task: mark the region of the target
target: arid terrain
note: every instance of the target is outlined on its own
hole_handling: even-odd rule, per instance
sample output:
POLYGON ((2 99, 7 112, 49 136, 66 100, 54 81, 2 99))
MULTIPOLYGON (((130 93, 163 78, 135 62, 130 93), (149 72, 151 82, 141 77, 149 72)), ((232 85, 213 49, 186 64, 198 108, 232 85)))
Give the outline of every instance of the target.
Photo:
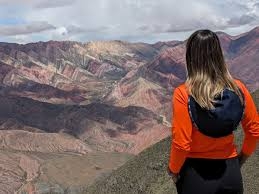
MULTIPOLYGON (((159 150, 160 141, 167 142, 171 132, 171 99, 173 89, 185 80, 185 41, 178 41, 158 42, 153 44, 117 41, 101 41, 84 43, 68 41, 59 41, 39 42, 26 44, 0 43, 0 181, 0 193, 64 193, 77 193, 82 192, 91 184, 97 185, 93 191, 100 193, 98 189, 103 189, 108 192, 113 191, 108 189, 109 183, 105 183, 101 188, 95 181, 105 177, 109 177, 110 173, 117 173, 123 169, 136 170, 127 167, 129 159, 136 161, 155 147, 159 150)), ((217 32, 222 44, 227 64, 235 78, 242 80, 252 93, 259 88, 259 26, 246 33, 236 36, 231 36, 222 32, 217 32)), ((147 184, 143 182, 141 193, 146 191, 162 193, 166 190, 145 190, 147 184)), ((150 166, 163 173, 155 161, 150 166)), ((164 160, 167 156, 162 153, 161 168, 164 164, 164 160)), ((168 148, 161 148, 161 152, 166 152, 168 148)), ((139 168, 146 163, 139 162, 139 168)), ((135 186, 136 182, 131 182, 131 187, 135 186)), ((161 181, 167 179, 162 176, 161 181)), ((150 176, 143 177, 145 180, 150 176)))

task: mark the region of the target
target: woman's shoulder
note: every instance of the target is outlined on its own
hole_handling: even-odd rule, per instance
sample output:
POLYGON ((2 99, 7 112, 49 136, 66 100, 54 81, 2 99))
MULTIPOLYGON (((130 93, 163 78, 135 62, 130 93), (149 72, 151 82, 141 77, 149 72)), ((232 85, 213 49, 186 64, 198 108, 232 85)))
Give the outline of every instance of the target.
POLYGON ((248 90, 246 86, 242 80, 238 79, 234 79, 234 80, 237 85, 243 92, 247 90, 248 90))
POLYGON ((180 84, 176 87, 175 88, 173 92, 173 95, 177 97, 179 97, 183 100, 185 101, 188 100, 188 91, 185 83, 182 83, 180 84))
POLYGON ((245 84, 239 79, 234 78, 235 83, 240 86, 243 86, 245 84))
POLYGON ((179 84, 175 89, 175 90, 180 92, 187 93, 188 91, 187 86, 185 82, 183 82, 179 84))

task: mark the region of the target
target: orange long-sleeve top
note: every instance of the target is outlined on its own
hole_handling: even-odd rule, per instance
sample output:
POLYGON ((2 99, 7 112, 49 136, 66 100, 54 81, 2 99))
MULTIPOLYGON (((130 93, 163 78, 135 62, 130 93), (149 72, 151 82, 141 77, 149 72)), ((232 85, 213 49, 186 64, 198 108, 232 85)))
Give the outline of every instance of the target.
MULTIPOLYGON (((234 142, 234 134, 229 135, 224 137, 217 138, 213 138, 205 135, 200 132, 192 123, 188 110, 188 95, 186 85, 182 84, 176 88, 173 93, 172 100, 172 138, 170 155, 169 160, 169 168, 171 172, 175 173, 179 172, 184 162, 187 157, 192 158, 199 158, 222 159, 230 158, 235 157, 238 155, 236 146, 234 142)), ((242 152, 247 155, 251 155, 256 149, 256 144, 259 138, 259 116, 256 107, 252 98, 248 90, 244 84, 239 80, 235 80, 236 83, 243 92, 245 101, 245 105, 244 116, 241 123, 245 136, 242 147, 242 152)))

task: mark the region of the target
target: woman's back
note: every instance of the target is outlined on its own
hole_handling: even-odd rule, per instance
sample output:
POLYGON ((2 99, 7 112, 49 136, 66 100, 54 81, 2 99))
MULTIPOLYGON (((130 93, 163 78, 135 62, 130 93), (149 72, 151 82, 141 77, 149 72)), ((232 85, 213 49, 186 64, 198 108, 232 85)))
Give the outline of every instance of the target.
MULTIPOLYGON (((195 158, 212 158, 216 159, 229 158, 234 157, 238 155, 236 147, 234 143, 234 134, 219 138, 215 138, 205 135, 197 129, 197 125, 196 127, 191 120, 190 114, 188 110, 189 115, 185 115, 181 114, 178 118, 177 115, 173 116, 173 128, 174 126, 173 134, 177 133, 177 130, 181 129, 180 125, 184 124, 185 131, 177 135, 180 136, 173 141, 173 142, 178 145, 179 149, 183 151, 188 151, 188 157, 195 158)), ((259 125, 259 121, 257 113, 256 108, 248 91, 244 84, 240 80, 235 80, 235 82, 241 90, 244 95, 245 105, 244 116, 242 122, 242 126, 245 133, 247 138, 245 139, 243 147, 243 152, 250 155, 254 151, 256 143, 256 138, 259 138, 259 131, 257 130, 259 125), (254 120, 255 124, 251 124, 251 120, 254 120)), ((181 111, 181 109, 188 109, 188 102, 189 95, 185 84, 181 84, 183 85, 178 86, 174 93, 173 104, 176 104, 176 112, 181 111), (177 107, 177 104, 180 100, 181 105, 177 107), (183 102, 184 106, 181 106, 183 102)))

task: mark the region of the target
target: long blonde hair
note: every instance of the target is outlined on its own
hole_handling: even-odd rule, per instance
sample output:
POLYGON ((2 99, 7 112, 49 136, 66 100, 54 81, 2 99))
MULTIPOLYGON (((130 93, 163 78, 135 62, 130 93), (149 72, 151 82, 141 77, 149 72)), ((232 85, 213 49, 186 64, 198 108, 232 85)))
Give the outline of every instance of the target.
POLYGON ((222 93, 225 88, 227 88, 235 92, 239 96, 242 103, 244 103, 241 92, 240 92, 238 87, 230 73, 226 65, 220 43, 216 33, 206 29, 207 30, 199 30, 193 33, 189 38, 186 45, 186 58, 187 78, 186 83, 189 93, 196 101, 201 107, 208 109, 214 108, 213 103, 216 96, 222 93))

